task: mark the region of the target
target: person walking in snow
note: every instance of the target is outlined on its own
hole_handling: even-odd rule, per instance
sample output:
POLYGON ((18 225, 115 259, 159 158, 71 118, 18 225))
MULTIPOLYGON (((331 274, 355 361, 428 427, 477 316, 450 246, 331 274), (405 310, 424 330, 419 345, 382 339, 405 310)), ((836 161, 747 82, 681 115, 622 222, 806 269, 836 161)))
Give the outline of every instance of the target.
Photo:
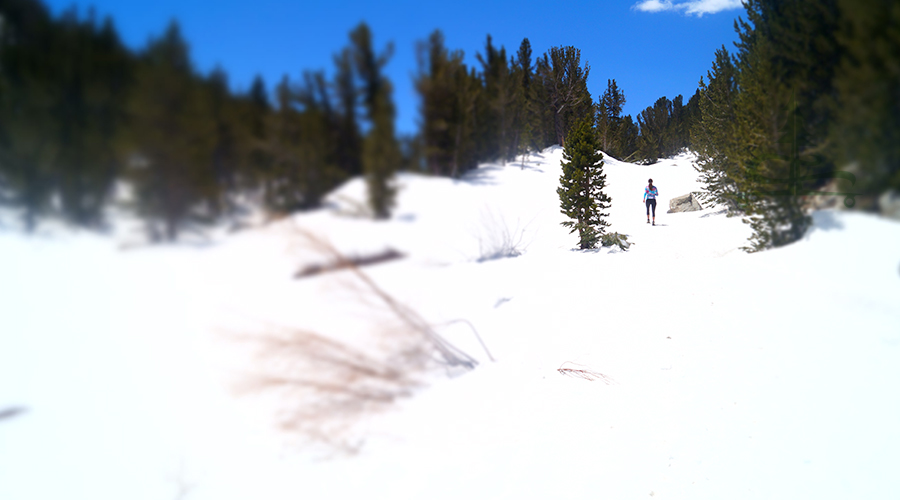
POLYGON ((643 199, 643 203, 646 205, 647 215, 647 223, 651 223, 650 216, 652 206, 653 224, 655 227, 655 219, 656 199, 658 195, 658 190, 653 184, 652 178, 647 180, 649 184, 645 188, 643 199))

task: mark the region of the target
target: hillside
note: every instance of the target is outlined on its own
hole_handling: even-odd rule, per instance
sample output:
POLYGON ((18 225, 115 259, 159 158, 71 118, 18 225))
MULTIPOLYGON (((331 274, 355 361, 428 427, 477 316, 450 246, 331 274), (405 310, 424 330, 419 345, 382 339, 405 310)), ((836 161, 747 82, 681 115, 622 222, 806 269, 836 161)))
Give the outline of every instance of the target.
POLYGON ((797 244, 757 254, 742 253, 749 229, 715 208, 667 215, 668 199, 699 189, 689 154, 644 167, 606 158, 611 230, 629 235, 630 250, 581 251, 561 223, 557 193, 562 149, 551 148, 520 163, 484 165, 458 180, 402 174, 393 219, 377 223, 364 216, 364 183, 356 178, 329 195, 326 208, 231 233, 217 232, 207 243, 122 248, 130 236, 65 233, 33 238, 0 231, 0 407, 24 410, 0 421, 0 499, 131 499, 446 498, 872 498, 900 496, 894 476, 900 465, 900 328, 900 224, 860 213, 816 211, 812 230, 797 244), (479 364, 471 370, 445 368, 430 356, 423 330, 447 340, 479 364), (347 258, 373 257, 389 249, 403 256, 380 264, 327 271, 335 263, 323 243, 347 258), (646 225, 641 197, 648 176, 661 191, 656 226, 646 225), (346 445, 305 443, 317 431, 346 445), (293 275, 312 266, 327 270, 298 280, 293 275), (287 418, 295 432, 276 427, 287 418), (352 364, 350 372, 327 359, 352 364))

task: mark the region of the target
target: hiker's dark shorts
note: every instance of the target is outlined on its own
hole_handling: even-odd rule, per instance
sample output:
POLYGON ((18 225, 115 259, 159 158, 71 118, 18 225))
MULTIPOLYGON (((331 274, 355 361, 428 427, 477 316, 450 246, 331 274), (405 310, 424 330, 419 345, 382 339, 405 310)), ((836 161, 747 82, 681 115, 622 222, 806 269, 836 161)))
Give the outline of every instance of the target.
POLYGON ((652 208, 653 217, 655 218, 656 200, 657 199, 647 199, 646 201, 647 213, 648 217, 649 217, 651 210, 651 206, 652 208))

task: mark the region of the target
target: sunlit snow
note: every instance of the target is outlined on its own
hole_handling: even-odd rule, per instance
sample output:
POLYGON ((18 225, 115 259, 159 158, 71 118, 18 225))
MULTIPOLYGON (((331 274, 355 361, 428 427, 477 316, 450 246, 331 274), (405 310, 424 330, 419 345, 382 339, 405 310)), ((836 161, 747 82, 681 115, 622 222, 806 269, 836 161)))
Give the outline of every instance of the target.
MULTIPOLYGON (((700 189, 688 154, 645 167, 606 158, 611 230, 629 235, 630 250, 575 250, 577 238, 562 226, 557 193, 562 149, 553 148, 507 165, 484 165, 459 180, 399 174, 399 196, 392 220, 376 222, 366 216, 364 182, 355 178, 328 196, 326 208, 234 232, 215 231, 208 242, 159 246, 134 245, 130 231, 106 236, 58 231, 30 238, 7 229, 0 234, 0 416, 0 474, 0 499, 167 499, 428 498, 592 499, 897 498, 900 486, 900 224, 860 212, 818 211, 808 235, 795 245, 756 254, 742 253, 749 227, 714 208, 667 215, 668 199, 700 189), (366 353, 391 353, 407 341, 389 308, 348 268, 295 280, 303 266, 330 264, 329 256, 310 246, 309 234, 351 259, 392 249, 405 257, 358 268, 379 288, 480 364, 472 371, 422 370, 410 395, 362 412, 339 437, 359 446, 354 453, 325 444, 305 445, 304 436, 278 429, 279 414, 292 404, 274 393, 238 390, 260 370, 291 364, 290 356, 254 354, 253 343, 277 332, 306 330, 366 353), (646 224, 641 196, 650 176, 660 193, 656 227, 646 224), (604 376, 590 381, 558 369, 566 367, 604 376)), ((325 384, 328 371, 304 375, 325 384)), ((347 415, 321 415, 323 426, 347 415)))

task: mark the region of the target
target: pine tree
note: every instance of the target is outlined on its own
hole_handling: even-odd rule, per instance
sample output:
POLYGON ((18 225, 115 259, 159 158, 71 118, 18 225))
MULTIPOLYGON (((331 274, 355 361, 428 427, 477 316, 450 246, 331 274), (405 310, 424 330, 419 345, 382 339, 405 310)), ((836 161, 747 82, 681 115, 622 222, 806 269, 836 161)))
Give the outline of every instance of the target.
POLYGON ((338 156, 335 150, 338 145, 335 140, 336 118, 335 109, 329 97, 327 82, 323 72, 304 72, 302 85, 291 85, 286 77, 277 89, 279 110, 274 119, 272 136, 276 163, 276 172, 271 181, 278 187, 279 195, 278 207, 285 211, 302 210, 318 207, 325 194, 347 177, 338 166, 338 156))
POLYGON ((58 216, 75 225, 94 228, 103 227, 103 210, 119 168, 116 146, 116 136, 123 121, 124 98, 129 82, 131 66, 129 55, 120 42, 109 19, 99 24, 92 14, 82 20, 75 9, 68 10, 56 21, 40 3, 27 0, 0 3, 0 168, 0 203, 15 205, 22 209, 25 226, 32 230, 43 216, 58 216))
POLYGON ((85 227, 99 228, 103 226, 104 207, 119 169, 115 142, 118 128, 124 124, 124 106, 131 65, 125 50, 108 19, 100 27, 91 16, 81 21, 73 10, 66 13, 56 24, 60 55, 68 61, 57 68, 58 104, 55 112, 60 134, 54 140, 58 145, 54 179, 55 190, 59 193, 63 218, 71 223, 85 227))
POLYGON ((668 150, 667 146, 671 130, 672 102, 664 96, 655 101, 654 105, 647 108, 638 115, 638 125, 640 129, 640 138, 638 142, 638 153, 642 160, 648 163, 656 163, 659 158, 668 156, 668 150))
POLYGON ((53 213, 54 180, 58 157, 60 126, 55 114, 60 91, 56 82, 59 77, 56 68, 60 61, 57 45, 48 10, 38 2, 21 1, 0 5, 3 24, 0 34, 0 203, 20 209, 23 223, 28 231, 35 229, 41 217, 53 213))
POLYGON ((458 51, 451 52, 445 47, 443 34, 437 30, 430 35, 428 42, 420 42, 418 47, 419 73, 415 82, 416 89, 421 98, 422 132, 425 159, 428 171, 436 175, 453 175, 460 171, 458 159, 461 155, 459 149, 468 133, 466 124, 472 121, 470 114, 474 112, 474 105, 470 108, 464 105, 466 101, 468 71, 462 62, 463 54, 458 51))
POLYGON ((359 91, 355 83, 355 77, 353 55, 350 48, 346 48, 334 57, 336 69, 334 80, 332 85, 337 97, 337 116, 335 120, 335 137, 333 141, 336 148, 337 164, 348 176, 362 175, 362 139, 359 126, 358 111, 359 91))
POLYGON ((534 79, 531 89, 531 127, 534 133, 534 138, 536 145, 536 149, 541 150, 553 144, 559 144, 556 132, 556 111, 551 100, 550 89, 551 65, 548 53, 544 53, 541 57, 537 58, 535 64, 534 79))
POLYGON ((208 198, 212 216, 232 215, 235 209, 233 198, 238 192, 240 163, 238 140, 239 109, 237 103, 232 97, 228 88, 227 75, 222 68, 215 68, 204 83, 203 95, 209 102, 209 118, 214 128, 214 137, 210 159, 212 176, 208 181, 208 198))
POLYGON ((738 133, 749 144, 734 156, 744 170, 745 186, 740 186, 747 208, 747 221, 755 229, 748 250, 756 251, 788 244, 801 238, 812 221, 805 212, 803 195, 808 190, 822 185, 825 178, 833 177, 834 163, 827 155, 828 123, 833 112, 830 105, 834 97, 833 74, 841 53, 833 38, 837 17, 834 1, 818 2, 803 0, 783 3, 770 0, 752 0, 746 3, 749 22, 739 21, 738 65, 740 90, 736 102, 738 133))
POLYGON ((126 174, 134 187, 136 197, 132 208, 145 219, 149 236, 154 240, 174 240, 183 229, 198 223, 209 223, 214 215, 213 205, 219 195, 212 167, 211 156, 215 147, 216 129, 208 96, 193 71, 185 42, 176 23, 172 23, 162 38, 151 41, 136 72, 136 78, 127 107, 130 123, 125 141, 129 160, 126 174))
POLYGON ((476 57, 482 67, 483 90, 481 94, 483 105, 478 107, 477 125, 479 130, 477 135, 482 141, 479 157, 486 160, 498 160, 505 162, 514 156, 513 146, 515 137, 516 97, 519 85, 515 78, 504 47, 497 48, 493 46, 492 39, 488 34, 483 55, 479 53, 476 57))
POLYGON ((395 110, 391 97, 392 87, 390 82, 382 73, 382 69, 387 63, 392 51, 391 45, 381 56, 376 56, 372 44, 372 34, 367 25, 363 22, 350 35, 356 68, 363 87, 363 100, 367 113, 367 118, 371 126, 363 144, 363 154, 362 163, 369 191, 369 202, 376 218, 383 219, 389 217, 394 201, 395 189, 392 183, 394 174, 399 166, 401 157, 394 129, 395 110))
POLYGON ((738 184, 746 214, 745 222, 749 223, 754 231, 748 251, 758 251, 791 243, 802 237, 811 221, 804 212, 797 188, 798 155, 797 138, 792 132, 798 130, 793 125, 800 119, 798 106, 794 103, 788 86, 773 65, 768 40, 759 40, 744 57, 740 79, 741 91, 737 97, 738 121, 737 136, 745 138, 747 145, 736 152, 743 171, 738 184))
POLYGON ((727 206, 731 213, 742 211, 740 207, 742 202, 738 185, 741 181, 743 173, 737 161, 735 152, 744 145, 737 135, 736 127, 737 123, 735 105, 738 93, 737 80, 737 71, 729 54, 724 46, 717 50, 711 70, 707 72, 708 83, 701 78, 699 85, 699 117, 695 120, 691 133, 693 147, 698 156, 695 168, 700 176, 698 180, 704 185, 704 198, 714 203, 727 206))
POLYGON ((595 248, 609 224, 605 219, 610 214, 600 212, 610 207, 611 199, 603 191, 606 185, 606 177, 603 171, 603 156, 600 151, 596 134, 589 119, 580 122, 571 129, 567 137, 563 154, 564 160, 562 164, 563 172, 557 192, 560 198, 561 213, 571 219, 561 224, 572 229, 570 233, 579 232, 579 248, 584 249, 595 248))
POLYGON ((639 127, 634 121, 630 115, 626 115, 623 119, 621 128, 618 135, 619 147, 619 153, 623 161, 628 161, 633 157, 638 154, 638 149, 640 137, 640 131, 639 127))
POLYGON ((666 157, 676 154, 684 148, 687 144, 685 137, 685 109, 683 103, 683 96, 679 94, 672 101, 671 113, 667 135, 666 147, 663 153, 666 157))
POLYGON ((515 130, 516 135, 513 153, 524 155, 530 150, 534 150, 538 148, 535 138, 533 80, 534 82, 534 69, 532 63, 532 49, 529 39, 525 38, 521 43, 513 63, 515 78, 518 87, 515 94, 515 122, 517 126, 515 130))
POLYGON ((694 126, 700 118, 700 88, 698 88, 688 101, 685 107, 684 140, 687 148, 693 148, 692 133, 694 126))
POLYGON ((597 130, 602 150, 611 155, 621 157, 620 144, 620 131, 623 119, 621 115, 623 107, 626 102, 624 92, 619 89, 615 80, 611 78, 608 82, 607 89, 601 97, 597 104, 597 130))
POLYGON ((586 62, 583 68, 580 61, 580 50, 571 46, 564 47, 552 47, 545 56, 539 67, 542 83, 545 87, 547 108, 546 113, 551 115, 556 144, 564 144, 568 130, 581 120, 586 119, 592 119, 594 110, 592 100, 587 87, 587 81, 590 71, 590 67, 586 62))
POLYGON ((432 174, 439 175, 450 172, 452 159, 452 137, 450 132, 452 109, 452 87, 449 76, 452 72, 449 52, 445 47, 443 34, 436 29, 425 42, 419 41, 417 48, 419 71, 414 85, 421 99, 420 111, 421 115, 421 133, 423 140, 426 167, 432 174))
POLYGON ((241 188, 253 190, 263 188, 263 196, 265 200, 265 191, 266 179, 271 176, 272 159, 267 149, 269 131, 267 127, 272 111, 264 79, 258 74, 254 79, 247 94, 239 97, 240 118, 238 122, 238 147, 241 166, 241 188))
POLYGON ((455 96, 455 114, 453 122, 453 153, 452 168, 450 173, 451 177, 457 177, 469 170, 476 168, 480 159, 478 139, 476 133, 478 129, 477 116, 477 108, 483 97, 483 89, 481 79, 474 69, 467 70, 465 66, 458 66, 454 74, 455 96))
POLYGON ((835 145, 835 158, 857 175, 854 191, 877 194, 890 189, 900 191, 900 100, 896 91, 900 86, 900 67, 897 63, 900 45, 900 5, 891 1, 854 2, 839 0, 841 21, 836 36, 845 55, 835 73, 834 84, 837 91, 835 121, 830 137, 835 145))

